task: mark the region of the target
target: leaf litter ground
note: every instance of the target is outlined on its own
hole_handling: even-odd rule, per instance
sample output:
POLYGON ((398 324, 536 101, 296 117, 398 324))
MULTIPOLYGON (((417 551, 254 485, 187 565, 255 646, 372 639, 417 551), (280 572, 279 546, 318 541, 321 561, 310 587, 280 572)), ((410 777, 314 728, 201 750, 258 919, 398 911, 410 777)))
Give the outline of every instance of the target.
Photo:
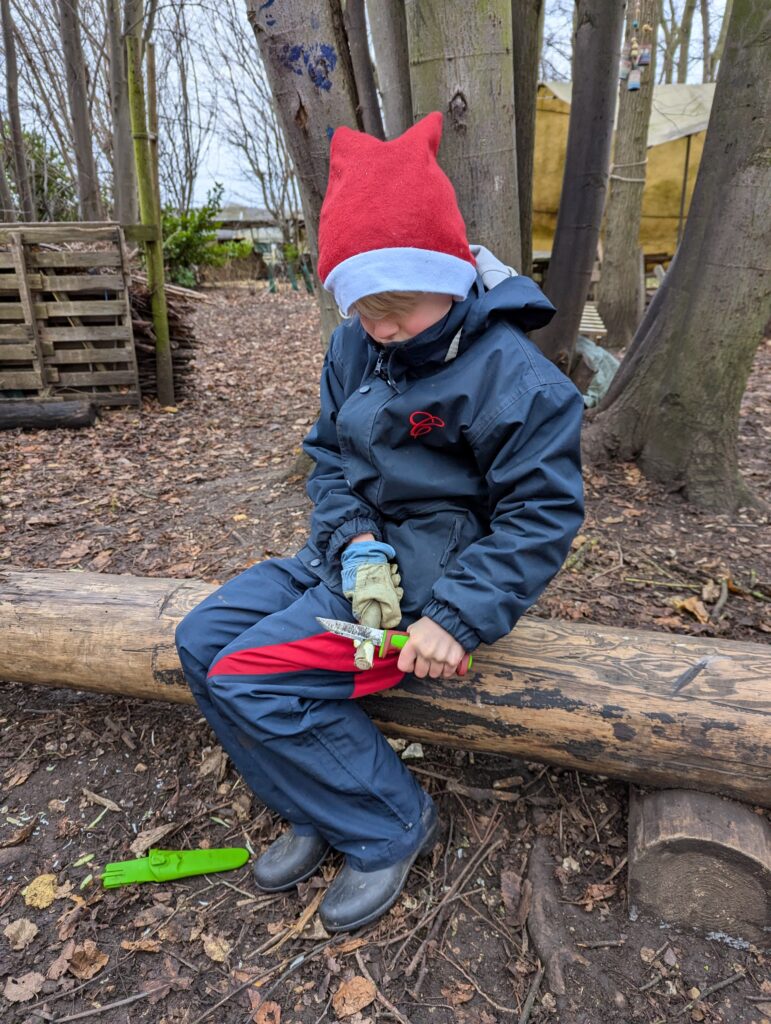
MULTIPOLYGON (((248 866, 227 874, 105 891, 97 881, 104 863, 137 855, 151 844, 176 848, 246 844, 257 854, 282 831, 282 824, 253 800, 194 708, 6 684, 0 691, 2 805, 0 829, 0 1015, 8 1021, 89 1020, 104 1022, 315 1024, 324 1020, 442 1022, 560 1021, 569 1024, 684 1021, 760 1024, 771 1016, 767 958, 755 948, 736 948, 628 915, 625 890, 627 787, 620 782, 503 757, 425 746, 409 764, 438 801, 445 828, 431 858, 418 863, 399 902, 378 923, 351 936, 327 937, 314 911, 339 862, 334 859, 297 893, 265 896, 253 889, 248 866), (525 925, 535 896, 548 897, 565 965, 565 995, 550 991, 525 925)), ((170 411, 148 401, 141 410, 112 411, 87 430, 0 434, 0 565, 225 580, 259 559, 296 552, 304 537, 309 506, 296 462, 302 437, 314 419, 322 357, 315 304, 305 295, 234 289, 217 292, 193 311, 200 346, 194 394, 170 411)), ((702 513, 644 479, 632 464, 585 473, 589 514, 565 567, 534 610, 539 615, 763 643, 771 630, 768 516, 749 508, 731 516, 702 513)), ((759 352, 742 409, 741 466, 752 488, 769 500, 768 443, 771 432, 771 348, 759 352)))

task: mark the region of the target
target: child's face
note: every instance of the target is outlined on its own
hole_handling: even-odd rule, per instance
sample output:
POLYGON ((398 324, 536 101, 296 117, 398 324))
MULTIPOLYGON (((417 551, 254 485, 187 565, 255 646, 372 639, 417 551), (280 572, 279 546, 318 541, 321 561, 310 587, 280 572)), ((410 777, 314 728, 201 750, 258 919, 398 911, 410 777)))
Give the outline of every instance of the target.
POLYGON ((451 296, 438 293, 425 293, 408 313, 391 314, 377 319, 372 319, 360 314, 360 320, 366 332, 376 341, 384 345, 407 341, 441 320, 451 308, 453 300, 451 296))

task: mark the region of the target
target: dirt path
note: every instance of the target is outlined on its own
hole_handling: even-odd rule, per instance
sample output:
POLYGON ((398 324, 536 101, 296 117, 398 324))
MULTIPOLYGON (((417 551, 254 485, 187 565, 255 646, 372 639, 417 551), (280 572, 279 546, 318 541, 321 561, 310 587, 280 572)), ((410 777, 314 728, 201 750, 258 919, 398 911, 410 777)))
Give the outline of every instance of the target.
MULTIPOLYGON (((563 1010, 542 980, 528 1019, 576 1024, 689 1021, 759 1024, 771 1015, 768 962, 758 950, 734 948, 628 916, 625 892, 626 786, 596 777, 503 758, 429 747, 411 765, 438 801, 445 826, 431 861, 421 863, 396 907, 374 926, 348 940, 325 937, 315 917, 299 936, 297 922, 338 866, 334 860, 297 894, 260 898, 251 884, 248 866, 228 875, 104 891, 95 879, 106 861, 131 857, 130 845, 166 830, 154 843, 174 848, 244 844, 258 853, 283 827, 250 799, 195 710, 11 684, 0 687, 2 810, 0 820, 0 1017, 10 1021, 59 1020, 91 1010, 97 1022, 314 1024, 340 1018, 355 1024, 396 1019, 389 1004, 411 1023, 519 1021, 539 965, 522 923, 528 910, 527 877, 539 856, 548 858, 545 882, 558 904, 571 946, 586 962, 571 966, 563 1010), (29 906, 21 890, 40 875, 54 875, 48 906, 29 906), (742 971, 741 977, 682 1012, 694 993, 742 971), (254 975, 266 976, 261 988, 236 989, 254 975)), ((302 437, 313 419, 321 360, 314 303, 303 295, 230 292, 195 307, 200 349, 197 393, 172 412, 154 406, 110 413, 89 430, 0 434, 0 564, 224 580, 261 558, 294 552, 302 541, 309 507, 301 479, 290 474, 302 437)), ((731 517, 700 513, 641 478, 633 465, 587 475, 588 517, 570 559, 535 611, 543 615, 763 642, 771 630, 771 560, 767 517, 749 509, 731 517), (724 578, 727 601, 715 615, 724 578)), ((743 407, 741 467, 757 491, 771 499, 767 460, 771 427, 771 347, 759 353, 743 407)))

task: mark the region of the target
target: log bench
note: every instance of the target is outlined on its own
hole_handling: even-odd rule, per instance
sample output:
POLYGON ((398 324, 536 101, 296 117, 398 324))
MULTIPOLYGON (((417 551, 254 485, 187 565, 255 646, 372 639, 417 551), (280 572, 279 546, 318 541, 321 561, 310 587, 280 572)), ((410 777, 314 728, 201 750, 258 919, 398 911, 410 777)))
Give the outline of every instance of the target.
MULTIPOLYGON (((541 761, 675 791, 636 797, 631 823, 630 878, 636 905, 667 908, 649 896, 669 852, 686 849, 698 851, 702 883, 711 862, 721 879, 742 877, 745 909, 735 908, 730 915, 755 942, 771 937, 771 829, 759 808, 771 806, 771 648, 756 644, 524 617, 510 635, 475 652, 473 670, 464 678, 436 680, 407 677, 398 687, 364 698, 363 706, 385 733, 414 740, 541 761), (757 812, 733 803, 737 800, 757 806, 757 812)), ((215 588, 199 581, 9 568, 0 570, 0 680, 69 687, 124 696, 192 703, 174 647, 174 629, 183 616, 215 588)), ((700 915, 677 914, 700 927, 727 930, 725 880, 711 894, 699 890, 700 915)), ((677 871, 679 893, 688 905, 687 875, 677 871)))

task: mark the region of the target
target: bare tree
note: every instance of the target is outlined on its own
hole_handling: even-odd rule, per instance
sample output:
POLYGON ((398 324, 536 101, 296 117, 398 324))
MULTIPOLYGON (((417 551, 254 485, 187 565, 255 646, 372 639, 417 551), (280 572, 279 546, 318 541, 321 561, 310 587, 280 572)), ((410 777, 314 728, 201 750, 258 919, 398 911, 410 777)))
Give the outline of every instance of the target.
MULTIPOLYGON (((340 0, 285 0, 281 5, 267 5, 257 0, 247 0, 248 14, 268 78, 276 110, 300 186, 305 221, 314 267, 317 262, 317 232, 320 210, 327 183, 329 163, 329 128, 345 125, 358 130, 362 127, 357 117, 357 97, 340 0)), ((322 335, 327 337, 338 321, 338 313, 330 294, 321 290, 322 335)))
POLYGON ((72 137, 76 163, 80 213, 83 220, 100 220, 102 215, 97 174, 92 145, 93 132, 89 110, 87 72, 82 49, 78 7, 78 0, 59 0, 58 8, 60 33, 65 66, 72 130, 72 137))
POLYGON ((364 0, 346 0, 344 11, 344 20, 354 72, 354 76, 358 98, 358 107, 362 123, 366 132, 380 139, 384 139, 384 129, 378 101, 373 67, 368 43, 364 0))
POLYGON ((771 106, 771 79, 767 71, 767 41, 771 32, 771 11, 766 0, 734 0, 702 158, 682 242, 587 436, 588 451, 595 460, 609 455, 620 460, 635 460, 644 472, 702 506, 728 511, 754 500, 737 471, 737 440, 740 403, 755 353, 771 312, 771 278, 765 265, 771 246, 768 200, 771 189, 771 164, 768 160, 767 112, 771 106))
POLYGON ((598 288, 598 305, 600 313, 608 329, 608 348, 624 348, 631 340, 643 314, 645 295, 639 241, 642 202, 646 176, 648 127, 652 105, 655 76, 657 8, 659 0, 640 0, 639 6, 627 9, 627 34, 640 33, 644 24, 651 25, 653 34, 650 40, 651 64, 640 69, 642 73, 639 90, 628 90, 626 81, 620 82, 619 105, 608 196, 605 214, 605 241, 601 277, 598 288), (639 10, 640 26, 635 30, 632 24, 639 10))
POLYGON ((545 285, 545 292, 557 307, 557 313, 549 325, 533 335, 544 353, 567 372, 570 368, 582 312, 587 297, 596 251, 605 199, 618 76, 618 61, 624 12, 624 0, 579 0, 577 28, 574 49, 574 77, 563 184, 552 253, 545 285))
POLYGON ((679 51, 677 67, 677 82, 682 84, 687 81, 693 20, 696 6, 696 0, 685 0, 685 4, 677 40, 679 51))
POLYGON ((122 224, 136 224, 139 218, 136 179, 131 131, 125 46, 123 41, 124 23, 121 0, 104 0, 109 43, 109 86, 112 123, 112 143, 113 193, 114 215, 122 224))
POLYGON ((532 265, 532 198, 538 76, 542 45, 545 11, 545 0, 511 0, 513 33, 512 38, 516 126, 517 177, 523 273, 530 273, 532 265))
POLYGON ((484 243, 506 262, 520 270, 522 265, 516 151, 512 43, 511 0, 496 0, 485 5, 470 5, 460 0, 406 0, 413 113, 416 120, 437 109, 445 114, 445 128, 439 161, 454 184, 471 241, 484 243))
POLYGON ((0 220, 7 222, 12 222, 18 219, 17 209, 12 196, 6 173, 6 154, 10 147, 7 144, 4 116, 0 115, 0 220))
POLYGON ((377 81, 382 102, 386 137, 390 139, 403 134, 412 124, 412 104, 409 71, 409 62, 406 19, 403 0, 389 0, 388 4, 377 0, 368 0, 366 8, 375 56, 377 81))
POLYGON ((19 105, 19 82, 15 43, 15 30, 10 7, 10 0, 0 0, 0 16, 2 20, 3 39, 5 55, 8 114, 11 130, 11 136, 17 192, 19 197, 24 218, 31 221, 36 217, 30 185, 19 105))
POLYGON ((193 202, 196 183, 212 134, 215 114, 213 105, 205 103, 193 43, 203 22, 201 13, 190 13, 183 2, 167 7, 158 7, 156 35, 158 54, 159 173, 162 188, 168 200, 180 213, 189 210, 193 202))
POLYGON ((216 11, 211 12, 212 23, 216 18, 216 32, 209 30, 215 45, 202 54, 212 74, 218 75, 217 134, 235 150, 241 168, 248 180, 257 182, 259 202, 265 206, 281 229, 284 241, 300 248, 298 221, 301 204, 297 182, 282 131, 277 118, 265 69, 253 34, 250 30, 242 0, 220 0, 216 11))

